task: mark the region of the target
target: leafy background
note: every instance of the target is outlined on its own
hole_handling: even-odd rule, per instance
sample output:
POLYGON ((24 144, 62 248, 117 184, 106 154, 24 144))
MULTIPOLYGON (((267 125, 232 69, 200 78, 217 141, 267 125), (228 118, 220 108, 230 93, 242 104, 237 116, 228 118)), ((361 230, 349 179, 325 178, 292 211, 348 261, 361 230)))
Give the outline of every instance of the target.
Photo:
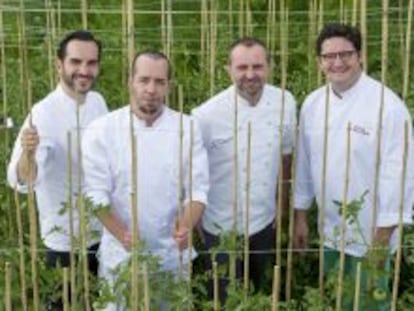
MULTIPOLYGON (((31 104, 40 99, 53 88, 49 81, 49 72, 55 69, 49 66, 48 42, 52 37, 51 29, 47 27, 47 11, 45 3, 56 10, 60 6, 60 16, 55 15, 55 23, 61 25, 54 30, 56 34, 53 44, 53 51, 60 36, 69 31, 82 28, 81 1, 3 0, 0 4, 3 21, 1 34, 5 53, 0 60, 6 70, 1 76, 2 117, 11 117, 16 125, 11 129, 0 128, 0 281, 0 302, 4 291, 4 262, 11 261, 13 272, 13 297, 18 300, 18 246, 13 193, 6 187, 6 167, 14 137, 31 104), (18 16, 24 16, 25 30, 24 37, 27 41, 27 63, 24 62, 18 28, 18 16), (31 83, 31 101, 28 95, 28 79, 31 83), (22 61, 25 69, 23 78, 21 69, 22 61)), ((201 32, 209 34, 211 30, 211 22, 203 24, 201 10, 203 3, 207 3, 208 8, 216 7, 217 21, 217 32, 214 65, 213 93, 225 88, 230 82, 225 69, 227 49, 230 43, 240 35, 239 22, 240 17, 239 10, 241 0, 223 1, 176 0, 172 1, 164 0, 165 5, 171 4, 172 14, 172 36, 170 57, 173 65, 175 86, 169 98, 169 104, 173 107, 178 107, 178 85, 183 88, 184 108, 187 112, 211 96, 210 81, 209 54, 202 54, 201 32)), ((95 0, 87 1, 88 15, 88 27, 103 43, 101 74, 96 87, 105 97, 111 109, 126 105, 128 97, 126 86, 128 67, 126 55, 126 40, 122 30, 122 0, 95 0)), ((295 96, 299 106, 308 92, 318 86, 318 75, 314 51, 314 41, 317 29, 309 14, 312 4, 322 1, 292 1, 284 1, 289 9, 287 87, 295 96)), ((386 82, 395 92, 402 93, 403 70, 414 72, 414 60, 408 69, 404 65, 404 42, 407 19, 408 1, 391 0, 389 12, 389 35, 387 73, 386 82)), ((134 28, 135 50, 147 48, 163 49, 161 5, 163 1, 135 1, 134 28)), ((275 1, 277 7, 275 24, 268 24, 268 1, 252 0, 242 2, 251 8, 251 24, 247 25, 245 14, 243 28, 250 27, 253 35, 266 41, 268 31, 272 32, 271 41, 274 45, 272 55, 273 68, 270 82, 279 85, 281 80, 280 67, 280 34, 279 1, 275 1)), ((375 77, 381 78, 381 1, 371 0, 367 2, 367 72, 375 77)), ((294 260, 295 281, 293 285, 294 296, 317 306, 317 254, 309 254, 304 258, 294 260)), ((414 303, 414 256, 412 249, 414 238, 412 230, 407 230, 404 242, 403 270, 400 285, 400 310, 414 303)), ((340 2, 344 5, 346 21, 351 21, 353 0, 338 1, 323 1, 323 21, 336 21, 340 19, 340 2)), ((414 110, 414 79, 411 78, 405 102, 412 113, 414 110)), ((25 241, 28 245, 28 224, 26 198, 21 196, 21 209, 24 215, 25 241)), ((42 272, 41 280, 44 287, 51 286, 51 276, 39 265, 42 272)))

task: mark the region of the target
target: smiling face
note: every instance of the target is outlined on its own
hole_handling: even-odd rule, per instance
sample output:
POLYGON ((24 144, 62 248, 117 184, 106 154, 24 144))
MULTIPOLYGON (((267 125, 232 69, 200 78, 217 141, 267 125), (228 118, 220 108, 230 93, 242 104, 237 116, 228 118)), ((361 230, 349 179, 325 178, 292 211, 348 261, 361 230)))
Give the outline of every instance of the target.
POLYGON ((131 98, 132 109, 145 119, 158 115, 162 110, 166 96, 169 90, 170 81, 169 80, 169 67, 167 61, 162 58, 156 58, 143 54, 136 59, 133 75, 131 77, 129 83, 131 98))
POLYGON ((347 90, 353 86, 360 76, 362 71, 360 53, 355 48, 352 42, 343 37, 331 37, 323 41, 321 45, 321 50, 319 58, 319 64, 321 69, 324 73, 335 91, 342 92, 347 90))
POLYGON ((99 73, 99 53, 97 44, 93 41, 83 41, 74 39, 67 43, 64 59, 57 59, 57 69, 63 89, 67 92, 69 96, 75 97, 79 94, 85 94, 92 88, 99 73))
POLYGON ((268 75, 269 66, 265 49, 256 43, 255 45, 249 46, 241 45, 235 46, 231 52, 228 67, 228 72, 231 78, 236 85, 238 93, 252 104, 256 104, 260 98, 268 75))

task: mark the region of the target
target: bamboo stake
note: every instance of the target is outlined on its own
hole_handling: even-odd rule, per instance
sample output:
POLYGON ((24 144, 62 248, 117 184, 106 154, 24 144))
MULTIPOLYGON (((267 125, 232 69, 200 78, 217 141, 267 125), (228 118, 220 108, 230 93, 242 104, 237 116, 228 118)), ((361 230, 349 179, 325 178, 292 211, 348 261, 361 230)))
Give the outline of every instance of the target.
POLYGON ((73 151, 72 142, 72 135, 69 130, 67 133, 67 144, 68 148, 67 157, 67 179, 68 185, 67 204, 69 220, 69 229, 70 243, 71 247, 69 257, 70 255, 70 264, 69 268, 70 278, 70 284, 71 310, 75 311, 77 306, 77 288, 76 277, 77 273, 76 268, 76 257, 75 255, 76 241, 74 223, 74 217, 73 210, 74 212, 73 195, 73 182, 72 177, 73 173, 72 156, 72 149, 73 151))
MULTIPOLYGON (((321 0, 319 2, 319 7, 318 24, 317 29, 319 32, 321 28, 322 29, 324 18, 324 2, 325 1, 321 0)), ((319 67, 318 65, 317 74, 317 84, 318 86, 321 85, 322 81, 322 72, 319 67)), ((361 0, 363 1, 365 0, 361 0)))
POLYGON ((166 21, 166 6, 165 1, 167 0, 161 0, 161 43, 163 48, 163 52, 166 56, 168 54, 167 47, 167 37, 166 30, 167 32, 166 21))
POLYGON ((279 301, 280 281, 280 267, 276 265, 274 267, 273 278, 272 297, 272 311, 276 311, 279 310, 279 301))
POLYGON ((216 60, 217 38, 217 18, 216 1, 212 0, 211 5, 211 24, 210 35, 211 35, 210 42, 210 92, 210 96, 213 96, 215 91, 215 70, 216 60))
POLYGON ((340 0, 340 5, 339 10, 340 8, 339 14, 339 18, 341 23, 342 23, 346 22, 344 20, 345 15, 344 12, 344 0, 340 0))
POLYGON ((214 260, 212 264, 213 268, 213 307, 214 311, 218 311, 220 310, 219 295, 219 286, 218 271, 217 262, 215 261, 214 260))
POLYGON ((45 0, 46 22, 47 44, 48 65, 49 87, 51 91, 54 87, 54 79, 55 71, 53 67, 53 62, 54 58, 53 53, 53 43, 52 39, 51 22, 52 9, 51 5, 50 0, 45 0))
POLYGON ((347 217, 348 200, 348 196, 350 168, 351 139, 351 125, 348 121, 347 131, 346 144, 346 154, 345 175, 342 206, 341 209, 342 216, 341 225, 340 238, 341 236, 340 245, 340 256, 338 277, 337 282, 336 309, 338 311, 340 311, 342 307, 343 278, 344 274, 345 258, 345 238, 347 222, 346 215, 347 217))
POLYGON ((249 3, 249 0, 246 0, 246 20, 246 30, 245 32, 247 36, 252 36, 253 32, 253 27, 252 14, 249 3))
MULTIPOLYGON (((131 277, 131 291, 130 302, 131 310, 138 310, 139 289, 138 286, 138 252, 139 230, 139 226, 138 215, 139 211, 138 200, 138 153, 137 134, 135 134, 134 123, 134 115, 131 106, 130 117, 130 133, 131 155, 131 186, 132 184, 131 199, 132 233, 132 242, 131 277)), ((130 99, 130 103, 132 104, 132 99, 130 99)))
POLYGON ((5 45, 4 36, 5 38, 3 19, 3 10, 0 10, 0 45, 1 65, 2 87, 2 97, 3 101, 2 106, 2 112, 4 117, 8 116, 7 115, 8 98, 7 87, 7 81, 6 60, 5 45))
POLYGON ((167 0, 167 58, 172 59, 173 36, 173 16, 172 18, 173 11, 172 4, 172 0, 167 0))
MULTIPOLYGON (((404 38, 404 33, 403 20, 402 22, 403 17, 402 17, 404 9, 403 0, 398 0, 398 20, 397 24, 398 28, 399 50, 399 54, 401 67, 401 72, 405 72, 404 61, 405 57, 404 56, 405 46, 404 48, 405 43, 404 38)), ((411 25, 408 22, 407 25, 411 25)), ((408 12, 409 16, 410 12, 408 12)))
POLYGON ((385 101, 384 97, 385 89, 386 78, 388 58, 388 50, 387 46, 388 42, 388 0, 383 0, 382 5, 383 5, 382 26, 382 42, 381 65, 381 77, 380 104, 378 118, 378 126, 376 130, 377 134, 377 143, 375 163, 375 174, 374 181, 373 202, 372 213, 371 244, 371 248, 375 247, 372 242, 374 237, 376 229, 377 208, 378 202, 379 178, 381 161, 382 139, 383 113, 385 101))
POLYGON ((355 26, 356 26, 357 22, 358 10, 357 12, 358 8, 358 0, 353 0, 352 5, 353 3, 352 8, 352 25, 355 26))
POLYGON ((121 15, 121 28, 122 36, 121 40, 122 44, 121 48, 122 56, 122 85, 127 85, 128 82, 129 72, 130 61, 129 56, 128 39, 127 12, 127 1, 129 0, 124 0, 123 2, 122 0, 121 15))
POLYGON ((251 170, 251 144, 252 134, 251 123, 249 121, 247 131, 247 139, 246 162, 246 171, 245 194, 245 214, 244 251, 244 298, 247 303, 247 299, 249 292, 249 266, 250 262, 249 243, 249 224, 250 212, 249 214, 250 206, 250 192, 251 170))
POLYGON ((233 0, 228 0, 228 18, 229 22, 228 26, 229 32, 229 37, 231 41, 233 38, 233 29, 234 25, 233 16, 233 0))
POLYGON ((68 286, 69 282, 69 272, 67 267, 64 267, 63 270, 63 300, 63 311, 69 311, 70 307, 68 298, 69 296, 69 290, 68 286))
MULTIPOLYGON (((20 83, 21 89, 27 89, 27 80, 28 82, 26 68, 27 53, 27 49, 25 37, 25 28, 23 8, 22 0, 21 0, 21 12, 17 16, 16 22, 17 22, 19 49, 19 59, 20 59, 19 63, 20 83)), ((28 101, 26 97, 26 93, 22 92, 21 96, 22 100, 22 109, 26 105, 28 101)), ((26 109, 30 111, 28 106, 26 109)))
POLYGON ((281 83, 281 106, 279 122, 279 145, 278 164, 279 168, 277 204, 276 217, 276 228, 275 232, 276 236, 275 238, 276 242, 276 265, 280 267, 282 263, 281 249, 282 245, 282 219, 283 211, 282 200, 284 179, 283 164, 283 139, 284 135, 283 130, 285 114, 285 102, 287 71, 287 24, 288 8, 282 10, 283 14, 281 20, 281 28, 280 32, 281 36, 281 83))
POLYGON ((147 264, 145 261, 142 265, 142 270, 144 289, 144 311, 150 311, 150 306, 149 287, 149 282, 148 273, 147 264))
POLYGON ((360 27, 362 39, 362 45, 361 54, 363 70, 367 72, 367 49, 368 51, 367 42, 367 30, 366 9, 366 0, 361 0, 360 5, 360 27))
POLYGON ((411 44, 411 36, 412 24, 414 5, 414 1, 410 0, 409 3, 407 15, 407 25, 405 41, 405 55, 404 68, 403 73, 404 73, 402 94, 404 100, 407 98, 408 94, 409 79, 410 67, 411 44))
POLYGON ((24 232, 22 219, 21 208, 19 200, 19 196, 16 188, 14 191, 14 197, 16 208, 16 215, 18 235, 19 251, 19 265, 20 287, 21 289, 20 294, 22 305, 22 310, 26 311, 28 307, 27 295, 26 291, 27 287, 26 282, 26 274, 24 252, 24 232))
MULTIPOLYGON (((275 42, 274 37, 277 35, 275 34, 276 28, 276 19, 275 21, 276 11, 275 13, 276 7, 275 0, 269 0, 268 3, 267 23, 266 34, 266 46, 268 47, 269 55, 272 60, 275 53, 275 42)), ((271 75, 270 80, 274 79, 271 75)))
POLYGON ((238 169, 239 171, 238 154, 238 116, 238 100, 237 87, 234 83, 234 109, 233 132, 234 139, 233 150, 234 148, 233 167, 234 172, 233 181, 233 235, 232 240, 234 249, 230 250, 231 252, 229 257, 230 261, 229 266, 229 270, 230 284, 234 285, 236 277, 236 268, 237 246, 236 248, 237 243, 238 203, 238 191, 239 187, 238 184, 239 180, 239 176, 238 169))
POLYGON ((308 12, 309 23, 308 32, 308 53, 307 51, 308 66, 309 70, 308 71, 308 90, 314 89, 313 88, 313 81, 314 83, 313 74, 315 66, 315 59, 314 46, 316 27, 316 15, 317 9, 316 0, 311 0, 309 3, 310 8, 308 12))
POLYGON ((134 57, 135 51, 134 44, 135 46, 134 31, 134 4, 133 0, 125 0, 127 1, 126 5, 126 9, 127 15, 126 14, 127 34, 128 39, 127 42, 127 46, 128 64, 132 64, 134 57))
MULTIPOLYGON (((295 210, 292 204, 289 209, 289 228, 288 232, 289 236, 288 242, 287 257, 286 285, 285 289, 286 297, 285 301, 290 301, 291 297, 292 272, 293 254, 293 246, 294 224, 294 216, 295 210)), ((299 129, 296 125, 295 134, 295 144, 294 151, 292 155, 292 168, 291 172, 292 180, 291 184, 295 186, 296 178, 296 155, 297 145, 298 139, 299 129)), ((294 202, 294 191, 291 191, 291 202, 294 202)))
MULTIPOLYGON (((188 172, 189 176, 188 185, 189 201, 190 203, 188 207, 189 209, 189 217, 192 221, 193 217, 192 207, 193 197, 193 162, 194 132, 194 128, 193 119, 190 122, 190 131, 189 154, 188 172)), ((193 246, 193 229, 191 223, 189 227, 188 256, 188 284, 189 292, 193 291, 192 290, 192 276, 193 268, 192 264, 193 246)))
MULTIPOLYGON (((56 11, 57 19, 57 29, 55 34, 54 35, 54 39, 58 36, 60 36, 61 31, 62 27, 61 14, 61 0, 57 0, 57 13, 56 11)), ((54 43, 54 40, 53 41, 54 43)))
POLYGON ((406 120, 404 128, 404 147, 402 159, 402 171, 401 178, 400 195, 400 199, 398 229, 397 251, 396 253, 394 269, 394 277, 392 291, 392 311, 395 311, 397 307, 398 291, 400 276, 401 267, 402 251, 403 222, 403 215, 406 181, 407 169, 409 141, 410 137, 408 128, 409 124, 406 120))
POLYGON ((244 18, 244 0, 239 0, 239 33, 239 37, 243 37, 244 35, 244 23, 245 25, 244 18))
MULTIPOLYGON (((132 240, 131 251, 132 254, 130 270, 131 268, 131 285, 130 306, 132 310, 138 310, 139 290, 138 270, 139 234, 139 226, 138 183, 138 127, 137 129, 137 133, 135 133, 134 121, 133 100, 130 94, 129 102, 131 106, 130 108, 129 121, 130 142, 131 150, 131 182, 132 190, 130 195, 131 197, 131 213, 132 221, 131 236, 132 240)), ((127 18, 128 38, 128 54, 129 62, 132 66, 134 51, 134 46, 133 27, 134 23, 133 18, 133 4, 131 0, 128 0, 126 7, 128 12, 127 18)))
POLYGON ((358 311, 359 309, 360 296, 361 286, 361 262, 358 262, 357 265, 356 277, 355 288, 354 300, 353 311, 358 311))
MULTIPOLYGON (((269 26, 268 28, 270 37, 268 40, 269 42, 267 46, 268 48, 268 52, 271 59, 272 64, 273 63, 275 55, 276 55, 276 46, 277 30, 281 30, 276 25, 276 0, 270 0, 269 3, 271 9, 269 11, 270 18, 269 26)), ((274 78, 274 71, 272 70, 269 76, 271 82, 274 78)))
POLYGON ((87 0, 81 0, 81 11, 82 25, 83 29, 87 29, 88 27, 87 10, 87 0))
POLYGON ((12 311, 12 307, 11 288, 11 284, 12 282, 11 277, 11 273, 10 262, 6 262, 5 265, 5 309, 7 311, 12 311))
MULTIPOLYGON (((178 88, 179 113, 179 122, 178 127, 179 131, 178 140, 179 145, 178 152, 178 189, 177 187, 178 194, 178 198, 177 207, 178 205, 176 224, 176 229, 178 229, 184 213, 183 208, 183 200, 184 202, 183 193, 183 147, 184 141, 183 112, 183 90, 182 85, 179 85, 178 88)), ((179 260, 179 276, 181 280, 183 277, 183 255, 180 249, 179 260)))
MULTIPOLYGON (((31 262, 32 276, 33 298, 33 306, 35 311, 39 311, 40 309, 38 279, 37 260, 38 262, 37 243, 37 219, 35 203, 34 185, 32 173, 32 169, 29 164, 29 170, 30 174, 28 184, 28 193, 27 200, 29 213, 30 225, 30 246, 31 262)), ((30 80, 27 81, 28 87, 28 95, 27 95, 29 110, 29 126, 32 127, 33 125, 32 121, 31 108, 32 97, 31 82, 30 80)))
POLYGON ((324 296, 324 250, 325 236, 324 231, 325 219, 326 197, 326 179, 327 171, 328 149, 329 137, 328 133, 329 125, 329 117, 330 95, 330 88, 328 83, 326 86, 325 114, 324 119, 324 136, 323 153, 323 157, 321 185, 321 205, 319 211, 318 223, 321 229, 320 231, 319 260, 319 282, 320 296, 323 300, 324 296))
POLYGON ((266 46, 269 47, 271 46, 271 26, 274 26, 270 24, 273 22, 272 21, 273 5, 273 1, 271 0, 268 1, 267 15, 267 19, 266 26, 267 24, 266 33, 266 46))
POLYGON ((80 108, 83 103, 83 98, 82 100, 81 95, 76 89, 76 136, 77 158, 78 162, 77 181, 77 207, 79 218, 79 227, 80 249, 80 256, 82 265, 83 277, 83 286, 84 306, 86 309, 86 311, 90 311, 90 298, 89 271, 88 267, 87 246, 87 231, 88 221, 85 209, 85 205, 83 200, 82 191, 82 160, 81 137, 81 133, 80 108))
POLYGON ((207 50, 206 46, 207 36, 206 32, 208 27, 208 21, 207 10, 208 10, 207 6, 207 2, 206 0, 202 0, 201 3, 201 20, 200 41, 200 63, 202 64, 202 68, 205 68, 207 63, 206 61, 207 57, 207 50))
MULTIPOLYGON (((0 127, 0 128, 8 129, 7 120, 8 120, 7 115, 7 105, 8 107, 7 91, 6 62, 5 43, 4 39, 5 37, 3 19, 3 11, 4 10, 0 9, 0 51, 1 49, 0 56, 2 84, 2 88, 1 90, 3 102, 2 103, 2 114, 4 118, 3 124, 0 127)), ((9 236, 10 240, 13 239, 14 234, 13 223, 13 215, 12 217, 13 212, 11 209, 7 209, 8 222, 6 223, 10 224, 9 229, 9 236)), ((10 135, 10 131, 6 130, 4 133, 4 146, 9 146, 10 135)), ((6 204, 10 203, 10 197, 8 194, 6 204)))

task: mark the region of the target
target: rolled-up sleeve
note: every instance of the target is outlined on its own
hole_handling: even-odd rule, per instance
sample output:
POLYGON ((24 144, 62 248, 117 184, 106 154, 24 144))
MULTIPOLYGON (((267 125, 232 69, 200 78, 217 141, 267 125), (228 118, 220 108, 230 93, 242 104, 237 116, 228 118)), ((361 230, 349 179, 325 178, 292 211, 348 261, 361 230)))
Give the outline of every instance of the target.
MULTIPOLYGON (((383 125, 382 147, 379 183, 378 200, 377 227, 389 227, 399 224, 399 214, 401 209, 403 223, 407 224, 412 223, 414 187, 414 165, 412 134, 411 121, 408 112, 404 109, 396 109, 384 119, 383 125), (407 129, 407 137, 405 137, 405 126, 407 129), (406 162, 406 168, 404 171, 404 162, 406 162), (403 180, 403 173, 405 173, 405 179, 403 180)), ((398 107, 400 103, 393 103, 398 107)))
MULTIPOLYGON (((51 136, 51 125, 50 120, 47 119, 47 114, 43 113, 36 107, 32 111, 32 121, 38 132, 39 138, 39 144, 36 150, 35 157, 37 168, 36 178, 33 185, 35 189, 44 177, 46 164, 50 153, 53 147, 53 140, 51 136)), ((28 189, 28 185, 25 183, 19 180, 17 172, 17 165, 23 151, 21 144, 21 137, 24 130, 29 127, 29 116, 27 116, 14 143, 14 145, 7 171, 7 176, 8 184, 14 189, 22 193, 27 193, 28 189)))
POLYGON ((282 143, 283 143, 282 149, 283 155, 287 155, 292 154, 295 145, 296 127, 297 122, 296 121, 296 102, 293 96, 288 91, 286 98, 286 104, 284 120, 283 125, 283 139, 282 143))
POLYGON ((99 206, 106 206, 110 204, 111 183, 112 184, 110 172, 110 167, 108 155, 104 137, 105 137, 105 130, 103 122, 92 122, 85 131, 82 140, 82 147, 84 178, 84 193, 87 198, 91 200, 94 205, 99 206))
POLYGON ((309 151, 307 148, 307 144, 305 138, 305 120, 304 115, 305 111, 302 111, 300 119, 297 149, 296 160, 296 176, 294 194, 294 205, 295 209, 303 210, 308 209, 311 205, 315 195, 312 183, 309 151))
POLYGON ((185 194, 185 204, 188 204, 190 197, 190 190, 191 192, 191 198, 193 201, 197 201, 207 205, 207 195, 209 188, 209 179, 208 166, 207 153, 204 147, 202 138, 198 122, 192 117, 190 122, 188 122, 189 144, 189 155, 191 147, 192 160, 186 169, 185 194), (189 174, 190 170, 190 165, 191 163, 192 179, 191 188, 190 185, 189 174), (191 140, 191 123, 193 128, 192 143, 191 140))

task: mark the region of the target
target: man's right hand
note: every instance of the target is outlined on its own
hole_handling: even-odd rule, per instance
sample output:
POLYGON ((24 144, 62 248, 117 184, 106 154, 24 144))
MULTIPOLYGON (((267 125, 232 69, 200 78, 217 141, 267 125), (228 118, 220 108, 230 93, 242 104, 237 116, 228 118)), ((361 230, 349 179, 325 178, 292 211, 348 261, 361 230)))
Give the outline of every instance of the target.
POLYGON ((306 211, 296 211, 295 214, 294 234, 293 239, 293 245, 296 251, 297 250, 302 255, 304 255, 304 251, 308 248, 309 230, 308 228, 306 211))
POLYGON ((35 153, 40 141, 39 137, 38 132, 35 126, 31 126, 31 127, 23 129, 21 136, 21 144, 23 151, 19 159, 17 166, 17 173, 18 179, 22 182, 27 183, 32 182, 36 179, 37 171, 37 167, 35 159, 35 153))
POLYGON ((22 131, 21 140, 21 144, 24 151, 29 154, 34 154, 38 145, 40 140, 39 137, 37 130, 35 126, 34 126, 27 128, 22 131))
POLYGON ((124 230, 121 234, 121 235, 117 237, 118 239, 126 250, 129 251, 131 250, 132 244, 132 235, 130 231, 126 230, 124 230))

